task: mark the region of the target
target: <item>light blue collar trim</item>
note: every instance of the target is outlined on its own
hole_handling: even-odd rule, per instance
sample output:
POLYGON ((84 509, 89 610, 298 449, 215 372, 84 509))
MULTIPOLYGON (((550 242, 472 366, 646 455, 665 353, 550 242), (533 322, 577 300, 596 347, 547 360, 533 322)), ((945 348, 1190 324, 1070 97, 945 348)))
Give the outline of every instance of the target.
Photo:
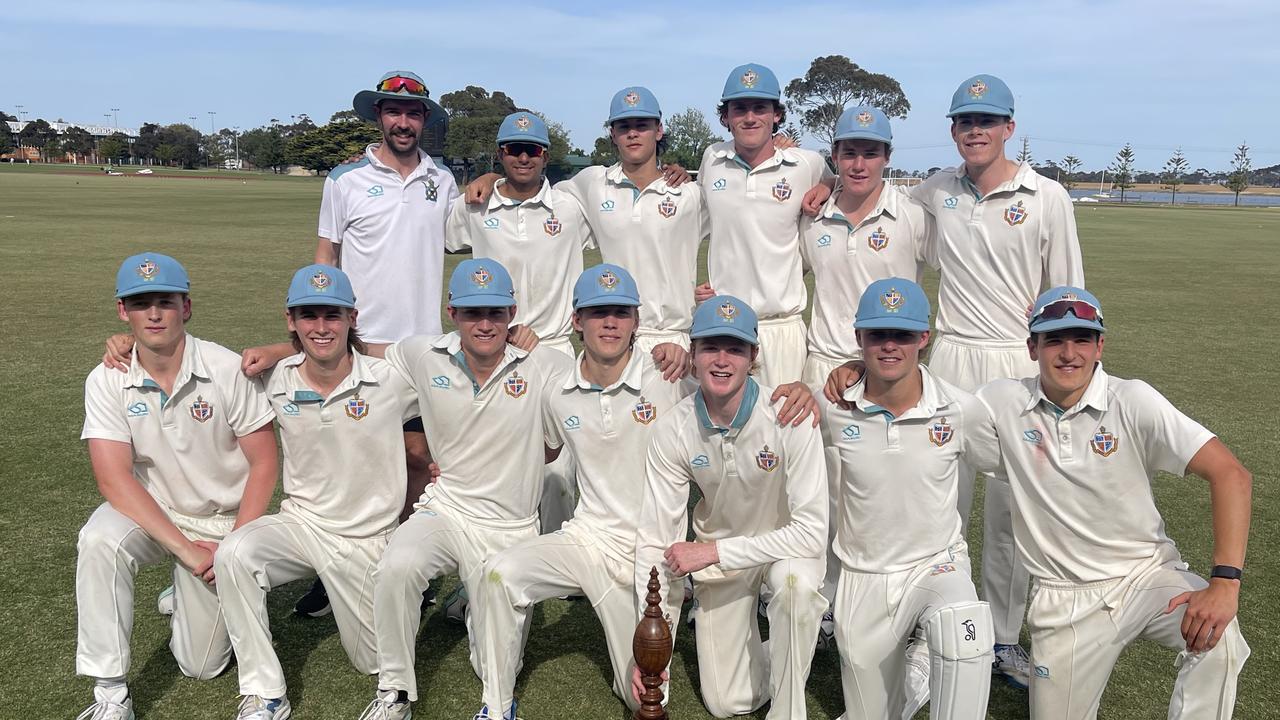
POLYGON ((695 393, 695 408, 698 419, 706 429, 718 431, 722 433, 739 430, 746 424, 759 397, 759 387, 753 378, 747 378, 742 398, 736 413, 728 428, 721 427, 713 423, 708 413, 701 389, 695 393))

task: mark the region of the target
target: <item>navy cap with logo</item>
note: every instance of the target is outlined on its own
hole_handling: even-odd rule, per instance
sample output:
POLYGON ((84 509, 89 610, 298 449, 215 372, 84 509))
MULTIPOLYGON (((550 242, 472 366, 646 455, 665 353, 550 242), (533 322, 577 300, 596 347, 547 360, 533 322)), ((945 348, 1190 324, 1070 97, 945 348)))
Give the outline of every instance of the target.
POLYGON ((157 253, 142 253, 125 258, 117 273, 115 298, 122 298, 140 294, 158 292, 168 292, 189 293, 190 285, 188 274, 180 263, 172 257, 157 253))

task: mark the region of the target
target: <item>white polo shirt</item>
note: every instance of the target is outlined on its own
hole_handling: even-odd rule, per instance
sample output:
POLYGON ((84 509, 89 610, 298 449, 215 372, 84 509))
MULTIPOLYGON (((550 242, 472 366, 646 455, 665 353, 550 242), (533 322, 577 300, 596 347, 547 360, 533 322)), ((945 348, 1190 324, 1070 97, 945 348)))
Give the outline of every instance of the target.
POLYGON ((864 381, 846 390, 843 397, 854 406, 847 411, 822 399, 823 443, 838 452, 841 470, 834 550, 845 567, 862 573, 893 573, 908 570, 963 539, 957 499, 962 462, 972 457, 970 425, 987 423, 986 409, 971 395, 932 375, 924 365, 920 367, 924 393, 916 405, 898 417, 866 399, 864 381))
POLYGON ((936 328, 941 332, 975 340, 1014 341, 1026 339, 1029 313, 1040 291, 1059 285, 1084 287, 1083 264, 1070 197, 1060 184, 1039 174, 1027 164, 1021 164, 1014 178, 981 198, 962 167, 937 172, 914 189, 911 194, 933 217, 937 228, 926 253, 930 265, 941 270, 936 328))
POLYGON ((527 325, 543 340, 568 340, 572 333, 572 287, 583 269, 583 248, 588 244, 591 230, 576 200, 552 188, 545 179, 537 195, 522 202, 505 197, 497 190, 507 181, 499 179, 487 204, 483 206, 457 203, 451 212, 446 229, 446 248, 453 253, 471 247, 475 256, 493 258, 507 268, 513 279, 519 323, 527 325))
POLYGON ((549 397, 548 438, 571 454, 576 463, 579 498, 572 518, 565 525, 597 539, 602 550, 629 565, 634 560, 637 513, 643 497, 645 460, 656 421, 673 410, 679 401, 694 390, 690 383, 665 381, 650 354, 634 351, 619 380, 605 388, 591 383, 581 374, 582 354, 570 368, 561 372, 549 397))
POLYGON ((402 423, 418 415, 418 395, 408 380, 387 362, 352 351, 352 372, 326 397, 310 388, 298 369, 307 356, 301 353, 279 362, 267 382, 267 392, 279 426, 283 453, 283 510, 296 513, 323 531, 348 537, 367 538, 393 530, 404 505, 407 479, 402 423))
POLYGON ((773 156, 752 169, 736 153, 731 140, 711 145, 704 153, 698 177, 711 218, 710 244, 707 260, 710 283, 717 293, 735 295, 753 308, 761 320, 799 316, 807 304, 799 247, 799 231, 802 200, 807 191, 832 174, 821 156, 813 151, 797 148, 777 149, 773 156))
MULTIPOLYGON (((1158 471, 1184 475, 1191 458, 1215 435, 1174 407, 1146 382, 1109 377, 1099 365, 1082 399, 1064 412, 1043 396, 1038 377, 996 380, 975 392, 995 421, 984 429, 998 436, 998 449, 1012 484, 1015 540, 1021 556, 1031 574, 1040 578, 1091 582, 1123 577, 1153 557, 1176 551, 1154 501, 1150 482, 1158 471)), ((1206 507, 1204 523, 1210 522, 1206 507)))
POLYGON ((522 527, 536 520, 543 482, 544 442, 556 447, 543 428, 545 400, 555 387, 552 378, 573 360, 557 351, 542 346, 529 353, 508 344, 502 363, 482 386, 477 384, 464 359, 458 333, 453 333, 432 337, 414 336, 387 348, 386 360, 411 379, 418 393, 421 416, 432 454, 442 473, 435 483, 427 486, 421 502, 441 502, 479 523, 502 527, 522 527))
POLYGON ((133 453, 133 476, 163 505, 187 516, 204 517, 237 511, 249 473, 249 464, 237 440, 271 422, 272 412, 260 383, 240 373, 240 355, 219 345, 187 335, 180 367, 170 395, 166 394, 136 359, 124 373, 99 365, 89 375, 85 384, 85 420, 80 439, 101 439, 131 444, 133 453))
POLYGON ((837 207, 839 189, 834 192, 816 218, 801 218, 801 252, 805 268, 814 274, 814 303, 808 331, 808 351, 835 360, 861 358, 853 326, 859 299, 873 281, 891 277, 902 277, 920 282, 923 275, 926 242, 931 230, 925 210, 886 181, 873 211, 854 227, 837 207))
POLYGON ((574 196, 582 207, 604 261, 626 268, 635 279, 640 293, 640 327, 646 330, 687 332, 691 326, 699 247, 709 232, 709 221, 701 187, 691 181, 672 188, 662 176, 640 190, 626 177, 619 162, 607 168, 596 166, 586 168, 570 179, 557 183, 556 188, 574 196))
POLYGON ((360 333, 366 342, 391 343, 416 334, 439 334, 445 222, 459 194, 452 173, 437 167, 428 155, 420 150, 420 163, 408 178, 402 179, 399 173, 377 159, 370 144, 359 162, 335 167, 325 180, 317 235, 342 245, 339 263, 351 279, 360 316, 360 333))
POLYGON ((694 509, 693 528, 698 541, 717 541, 721 570, 731 571, 755 567, 783 559, 823 557, 827 539, 828 507, 826 473, 820 431, 807 422, 798 427, 779 427, 775 409, 767 402, 773 391, 748 379, 743 401, 729 428, 720 428, 710 421, 700 390, 679 403, 666 417, 659 420, 650 444, 646 464, 646 487, 639 519, 636 556, 637 587, 642 596, 651 566, 663 567, 663 552, 672 544, 685 539, 689 483, 697 484, 703 496, 694 509))

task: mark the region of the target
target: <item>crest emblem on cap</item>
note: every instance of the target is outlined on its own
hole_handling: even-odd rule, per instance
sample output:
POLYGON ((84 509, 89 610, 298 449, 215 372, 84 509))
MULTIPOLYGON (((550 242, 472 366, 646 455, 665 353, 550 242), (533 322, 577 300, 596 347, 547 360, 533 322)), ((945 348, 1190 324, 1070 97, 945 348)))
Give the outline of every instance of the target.
POLYGON ((657 416, 657 411, 655 407, 642 396, 639 403, 633 409, 632 416, 635 421, 643 425, 649 425, 657 416))
POLYGON ((1012 227, 1022 224, 1028 218, 1029 212, 1025 207, 1023 201, 1020 201, 1006 209, 1003 216, 1007 224, 1012 227))
POLYGON ((868 243, 871 248, 878 252, 884 250, 889 243, 889 236, 884 231, 882 227, 877 227, 877 229, 871 233, 868 239, 868 243))
POLYGON ((550 236, 556 236, 562 231, 562 223, 553 215, 544 221, 544 232, 550 236))
POLYGON ((725 302, 718 308, 717 313, 720 318, 725 322, 732 322, 738 314, 738 309, 732 302, 725 302))
POLYGON ((473 284, 481 288, 486 288, 492 279, 492 275, 485 267, 478 267, 471 275, 471 279, 473 284))
POLYGON ((150 281, 154 279, 158 271, 158 266, 151 259, 146 259, 137 267, 136 272, 143 280, 150 281))
POLYGON ((599 277, 598 280, 600 287, 607 291, 612 291, 616 288, 620 281, 617 275, 606 269, 599 277))
POLYGON ((1077 295, 1073 292, 1065 292, 1061 295, 1060 300, 1074 301, 1078 299, 1077 295))
POLYGON ((968 89, 968 94, 975 99, 981 98, 986 92, 988 88, 985 82, 980 79, 974 81, 968 89))
POLYGON ((514 398, 519 398, 523 396, 527 390, 527 381, 514 369, 511 374, 504 382, 504 391, 510 396, 514 398))
POLYGON ((871 125, 873 121, 873 117, 868 111, 862 111, 856 116, 856 120, 860 126, 867 127, 871 125))
POLYGON ((889 312, 898 312, 903 306, 905 298, 896 288, 892 288, 881 295, 880 300, 883 307, 889 312))
POLYGON ((1090 442, 1090 446, 1093 452, 1102 457, 1108 457, 1117 451, 1119 442, 1118 439, 1113 433, 1106 431, 1105 427, 1100 427, 1098 431, 1094 434, 1090 442))
POLYGON ((953 427, 945 417, 940 420, 929 425, 928 428, 928 434, 930 442, 936 446, 941 447, 950 441, 953 437, 954 433, 953 427))
POLYGON ((328 275, 322 271, 317 271, 310 279, 310 284, 315 290, 323 292, 327 290, 331 285, 331 281, 328 275))
POLYGON ((677 207, 675 203, 668 197, 663 200, 658 206, 658 210, 660 215, 665 218, 671 218, 676 213, 677 207))
POLYGON ((777 468, 779 464, 779 458, 777 454, 770 450, 766 444, 757 454, 756 459, 757 466, 761 469, 767 472, 771 472, 777 468))
POLYGON ((519 131, 527 131, 530 127, 532 123, 527 115, 522 115, 513 122, 519 131))
POLYGON ((192 403, 189 409, 192 418, 197 421, 203 423, 212 418, 214 414, 214 408, 212 404, 203 400, 202 396, 198 396, 196 401, 192 403))
POLYGON ((368 416, 370 407, 367 401, 355 394, 347 403, 345 407, 345 414, 350 418, 358 421, 363 419, 368 416))
POLYGON ((748 69, 740 78, 740 82, 742 86, 748 89, 753 89, 757 84, 759 77, 757 73, 752 69, 748 69))
POLYGON ((639 104, 640 98, 638 94, 633 89, 625 95, 623 99, 627 105, 633 107, 639 104))
POLYGON ((780 202, 784 202, 792 196, 792 189, 785 177, 773 186, 772 191, 773 197, 780 202))

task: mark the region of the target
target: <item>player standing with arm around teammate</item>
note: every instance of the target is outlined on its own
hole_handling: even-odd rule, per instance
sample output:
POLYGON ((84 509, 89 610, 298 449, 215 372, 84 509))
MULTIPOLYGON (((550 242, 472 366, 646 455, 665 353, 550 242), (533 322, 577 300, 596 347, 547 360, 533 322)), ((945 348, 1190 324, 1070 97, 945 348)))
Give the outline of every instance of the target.
POLYGON ((135 337, 132 365, 123 373, 99 365, 86 379, 84 432, 97 485, 105 500, 80 530, 77 546, 76 594, 78 614, 77 673, 95 678, 95 702, 80 717, 92 720, 132 720, 134 713, 126 684, 133 620, 134 580, 138 567, 174 559, 174 608, 170 646, 180 670, 189 677, 205 680, 219 675, 230 661, 232 649, 214 587, 213 555, 225 535, 263 514, 277 483, 276 445, 271 426, 271 410, 260 385, 239 373, 239 355, 186 333, 185 323, 192 316, 187 271, 173 257, 147 252, 124 260, 116 277, 117 312, 135 337))
MULTIPOLYGON (((826 602, 820 591, 824 574, 828 516, 827 485, 819 430, 809 425, 779 427, 775 413, 760 396, 770 391, 749 376, 758 344, 756 315, 745 302, 729 296, 716 296, 696 309, 691 330, 694 371, 700 389, 659 420, 648 453, 644 498, 639 517, 635 568, 637 613, 643 606, 650 567, 659 565, 667 598, 679 589, 681 576, 693 573, 698 607, 695 628, 702 696, 710 713, 720 718, 752 712, 772 700, 768 718, 806 718, 805 687, 826 602), (758 597, 765 586, 772 594, 768 607, 770 642, 761 642, 757 614, 758 597), (693 511, 694 542, 684 542, 690 483, 696 483, 704 495, 693 511)), ((632 691, 638 694, 639 676, 634 674, 632 691)))
POLYGON ((1032 641, 1031 716, 1034 720, 1090 720, 1097 716, 1102 694, 1119 654, 1141 636, 1178 651, 1178 673, 1167 715, 1172 719, 1231 718, 1234 709, 1237 677, 1250 653, 1236 618, 1251 512, 1251 476, 1222 442, 1144 382, 1110 377, 1101 366, 1105 330, 1099 301, 1079 287, 1058 287, 1041 294, 1032 311, 1028 348, 1040 371, 1037 377, 992 382, 975 393, 990 413, 989 439, 975 444, 999 450, 984 466, 1004 463, 1012 488, 1017 546, 1035 580, 1027 619, 1032 641), (1191 572, 1166 532, 1149 484, 1158 471, 1198 475, 1209 482, 1214 543, 1209 581, 1191 572))
POLYGON ((905 645, 918 628, 926 636, 932 657, 930 717, 948 720, 985 719, 992 652, 992 623, 987 603, 978 602, 956 502, 965 455, 973 453, 970 423, 986 423, 986 412, 973 396, 937 378, 918 360, 929 340, 929 303, 922 288, 909 279, 889 278, 870 283, 858 304, 855 328, 866 371, 861 381, 843 394, 849 410, 828 402, 823 408, 823 440, 838 453, 841 478, 836 497, 836 541, 833 548, 841 566, 835 616, 846 717, 873 720, 899 720, 907 707, 905 645))

